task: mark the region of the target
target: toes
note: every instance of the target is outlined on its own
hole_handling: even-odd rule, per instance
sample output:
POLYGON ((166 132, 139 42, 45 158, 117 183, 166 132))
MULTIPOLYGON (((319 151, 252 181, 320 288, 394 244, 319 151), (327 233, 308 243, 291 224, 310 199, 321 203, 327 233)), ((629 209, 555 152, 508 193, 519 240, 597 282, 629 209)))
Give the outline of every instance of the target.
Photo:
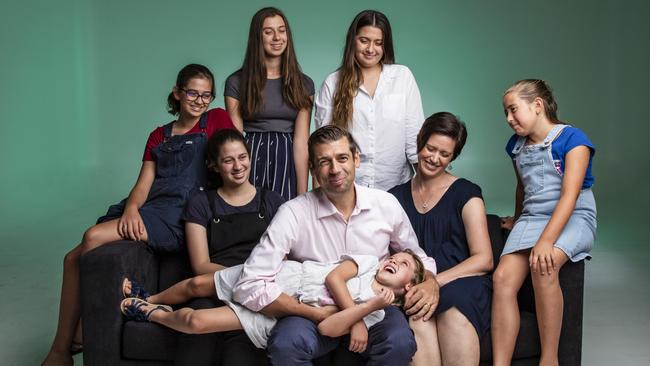
POLYGON ((131 289, 132 285, 130 280, 128 278, 124 278, 124 280, 122 286, 122 290, 123 294, 125 297, 129 297, 131 293, 131 289))

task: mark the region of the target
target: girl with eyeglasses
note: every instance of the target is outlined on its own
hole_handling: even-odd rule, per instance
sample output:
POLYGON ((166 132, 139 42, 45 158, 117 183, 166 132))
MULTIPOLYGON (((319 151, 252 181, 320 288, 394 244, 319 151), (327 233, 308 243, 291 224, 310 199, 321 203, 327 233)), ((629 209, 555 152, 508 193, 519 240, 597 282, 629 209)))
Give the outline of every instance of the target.
POLYGON ((204 65, 190 64, 181 69, 177 77, 176 83, 168 97, 168 112, 179 118, 156 129, 150 134, 145 147, 142 166, 137 180, 127 199, 110 207, 106 215, 98 219, 97 224, 85 231, 81 243, 65 255, 62 289, 57 332, 50 351, 42 365, 72 365, 72 355, 82 351, 80 328, 79 259, 82 254, 107 243, 119 240, 131 240, 144 242, 155 252, 175 252, 184 248, 185 236, 181 219, 183 208, 190 194, 194 189, 204 185, 206 177, 204 158, 205 148, 208 139, 216 130, 235 127, 225 110, 219 108, 208 110, 208 106, 214 98, 214 75, 204 65))
POLYGON ((287 200, 307 191, 308 182, 308 155, 307 150, 314 85, 312 80, 302 73, 295 54, 291 31, 287 19, 279 9, 268 7, 260 10, 253 16, 250 26, 247 49, 242 67, 227 79, 224 92, 226 108, 237 128, 246 133, 246 138, 251 150, 251 181, 255 186, 269 189, 279 193, 287 200))

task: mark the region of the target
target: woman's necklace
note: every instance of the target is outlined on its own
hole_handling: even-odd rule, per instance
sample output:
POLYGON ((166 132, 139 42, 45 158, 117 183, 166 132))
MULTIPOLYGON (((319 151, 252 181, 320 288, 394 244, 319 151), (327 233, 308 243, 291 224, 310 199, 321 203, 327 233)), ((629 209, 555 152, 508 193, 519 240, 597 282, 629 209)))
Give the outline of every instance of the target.
POLYGON ((416 190, 419 196, 421 202, 421 206, 422 210, 427 210, 428 206, 428 202, 425 198, 425 196, 422 192, 423 188, 423 184, 420 183, 418 189, 416 190))
MULTIPOLYGON (((432 194, 427 195, 425 194, 424 183, 420 181, 416 188, 417 188, 416 191, 418 195, 421 202, 420 206, 422 211, 427 211, 429 207, 429 200, 425 199, 426 196, 431 197, 432 194)), ((449 186, 450 185, 442 185, 431 190, 431 194, 435 191, 442 190, 442 191, 446 190, 449 186)))

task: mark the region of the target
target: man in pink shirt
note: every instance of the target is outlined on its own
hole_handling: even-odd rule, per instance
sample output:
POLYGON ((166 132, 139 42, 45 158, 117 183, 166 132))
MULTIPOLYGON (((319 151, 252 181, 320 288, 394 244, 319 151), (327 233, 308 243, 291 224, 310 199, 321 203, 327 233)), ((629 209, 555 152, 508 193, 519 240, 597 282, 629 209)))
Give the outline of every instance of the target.
MULTIPOLYGON (((405 213, 394 196, 383 191, 354 185, 355 171, 360 162, 356 144, 349 132, 331 125, 318 129, 310 136, 308 144, 311 174, 321 186, 280 206, 272 222, 244 265, 243 273, 234 289, 234 300, 254 311, 281 318, 269 337, 268 351, 274 365, 304 365, 336 348, 340 340, 319 335, 316 325, 328 315, 323 309, 299 303, 296 299, 281 292, 274 280, 285 256, 290 260, 329 262, 337 261, 345 254, 376 255, 380 260, 389 256, 389 252, 410 249, 423 259, 427 273, 425 282, 412 288, 405 297, 407 313, 415 318, 429 319, 436 307, 439 287, 434 277, 436 270, 435 262, 419 247, 417 238, 405 213)), ((373 364, 407 365, 416 349, 415 340, 406 318, 397 307, 386 308, 384 320, 367 330, 362 320, 350 329, 350 349, 360 353, 373 364)), ((345 308, 355 305, 350 297, 338 306, 345 308)))

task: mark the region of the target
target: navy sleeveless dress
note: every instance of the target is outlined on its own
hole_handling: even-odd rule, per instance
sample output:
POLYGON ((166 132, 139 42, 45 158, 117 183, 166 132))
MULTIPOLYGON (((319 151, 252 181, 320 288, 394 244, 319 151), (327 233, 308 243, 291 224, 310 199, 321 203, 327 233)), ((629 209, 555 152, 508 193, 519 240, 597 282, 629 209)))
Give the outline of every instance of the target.
MULTIPOLYGON (((424 214, 419 213, 415 207, 411 190, 411 181, 395 187, 388 191, 396 197, 406 212, 418 238, 419 244, 427 254, 435 259, 438 272, 443 272, 465 260, 470 256, 462 215, 462 210, 465 204, 473 197, 482 198, 481 190, 479 186, 465 179, 460 178, 453 182, 437 204, 424 214)), ((440 300, 434 314, 439 314, 453 307, 457 308, 474 326, 480 339, 486 334, 490 327, 491 299, 491 281, 488 275, 459 278, 440 288, 440 300)))

